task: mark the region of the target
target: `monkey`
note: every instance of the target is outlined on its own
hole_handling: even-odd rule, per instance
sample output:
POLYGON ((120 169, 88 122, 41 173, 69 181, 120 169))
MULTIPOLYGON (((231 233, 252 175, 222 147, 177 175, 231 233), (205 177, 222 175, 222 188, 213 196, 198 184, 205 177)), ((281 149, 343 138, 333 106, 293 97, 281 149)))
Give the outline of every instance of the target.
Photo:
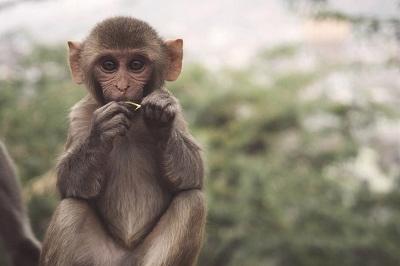
POLYGON ((39 264, 40 248, 40 244, 32 232, 27 213, 22 201, 21 192, 21 188, 17 176, 14 164, 6 149, 5 145, 0 140, 0 225, 0 237, 3 241, 7 253, 11 255, 11 263, 15 266, 35 266, 39 264))
POLYGON ((61 196, 61 201, 54 212, 44 239, 40 262, 41 266, 82 265, 141 265, 146 266, 195 265, 202 245, 206 216, 206 204, 203 190, 204 168, 201 148, 190 133, 178 100, 165 86, 165 81, 175 81, 182 70, 183 39, 164 41, 151 26, 142 20, 130 17, 111 17, 97 24, 82 42, 69 42, 69 63, 73 81, 86 87, 88 94, 72 107, 69 117, 69 127, 65 150, 57 162, 57 187, 61 196), (142 105, 136 112, 126 102, 132 102, 142 105))

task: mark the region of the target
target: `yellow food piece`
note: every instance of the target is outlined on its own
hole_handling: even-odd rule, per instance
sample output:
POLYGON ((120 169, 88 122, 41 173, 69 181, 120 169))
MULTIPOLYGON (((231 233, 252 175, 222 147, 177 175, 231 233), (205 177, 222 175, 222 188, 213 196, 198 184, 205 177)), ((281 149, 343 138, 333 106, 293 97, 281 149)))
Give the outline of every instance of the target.
POLYGON ((141 105, 130 101, 126 101, 125 103, 126 103, 133 106, 134 107, 135 107, 134 111, 139 110, 137 109, 141 108, 141 105))

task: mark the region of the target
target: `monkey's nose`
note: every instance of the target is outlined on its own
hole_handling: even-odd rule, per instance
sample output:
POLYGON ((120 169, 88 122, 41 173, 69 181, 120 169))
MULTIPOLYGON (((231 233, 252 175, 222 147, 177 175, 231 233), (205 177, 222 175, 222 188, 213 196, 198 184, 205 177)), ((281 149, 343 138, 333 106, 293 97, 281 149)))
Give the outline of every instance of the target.
POLYGON ((131 86, 127 85, 122 87, 122 86, 115 85, 115 86, 120 92, 124 92, 128 90, 127 89, 131 86))

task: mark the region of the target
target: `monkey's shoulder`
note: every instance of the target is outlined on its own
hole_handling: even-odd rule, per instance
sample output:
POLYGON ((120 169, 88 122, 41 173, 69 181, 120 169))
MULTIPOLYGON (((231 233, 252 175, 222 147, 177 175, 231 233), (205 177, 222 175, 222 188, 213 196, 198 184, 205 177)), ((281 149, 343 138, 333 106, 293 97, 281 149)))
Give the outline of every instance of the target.
POLYGON ((69 115, 69 125, 68 140, 75 142, 85 138, 89 132, 90 122, 92 118, 94 112, 99 106, 90 96, 86 96, 74 105, 71 109, 69 115))
POLYGON ((89 95, 87 95, 75 104, 71 109, 69 116, 70 122, 79 121, 86 121, 90 120, 95 110, 101 106, 89 95))

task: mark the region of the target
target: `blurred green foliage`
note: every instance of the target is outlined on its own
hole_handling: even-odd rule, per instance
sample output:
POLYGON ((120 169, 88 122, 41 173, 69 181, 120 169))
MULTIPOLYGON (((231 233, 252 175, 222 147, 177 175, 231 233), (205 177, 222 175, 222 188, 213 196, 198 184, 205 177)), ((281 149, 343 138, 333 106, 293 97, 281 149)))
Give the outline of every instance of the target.
POLYGON ((12 149, 12 154, 19 167, 20 174, 24 182, 29 180, 49 170, 54 163, 56 155, 65 139, 67 127, 67 115, 68 110, 78 98, 84 95, 84 91, 72 88, 66 66, 66 56, 63 48, 47 48, 38 46, 33 49, 32 53, 25 57, 21 58, 12 78, 5 80, 0 80, 0 133, 12 149))
MULTIPOLYGON (((297 47, 289 45, 262 52, 248 68, 211 70, 199 64, 187 64, 181 78, 168 86, 181 102, 193 133, 203 145, 207 166, 206 190, 209 210, 206 241, 198 265, 216 266, 299 265, 398 265, 400 261, 400 198, 398 183, 388 192, 376 193, 365 183, 354 184, 343 182, 356 179, 351 172, 340 171, 341 167, 356 157, 360 146, 353 133, 354 128, 367 128, 377 114, 387 116, 380 105, 370 104, 360 106, 333 102, 323 98, 308 100, 301 99, 304 90, 329 72, 344 66, 325 66, 316 72, 299 69, 277 71, 274 64, 277 60, 290 58, 296 55, 297 47), (305 121, 318 115, 329 117, 336 122, 318 129, 310 129, 305 121)), ((24 185, 28 187, 54 166, 66 137, 68 109, 86 93, 71 83, 67 67, 64 47, 37 47, 20 59, 11 77, 0 81, 0 132, 17 164, 24 185)), ((30 197, 29 208, 35 232, 41 237, 57 200, 54 196, 37 195, 30 197)))

